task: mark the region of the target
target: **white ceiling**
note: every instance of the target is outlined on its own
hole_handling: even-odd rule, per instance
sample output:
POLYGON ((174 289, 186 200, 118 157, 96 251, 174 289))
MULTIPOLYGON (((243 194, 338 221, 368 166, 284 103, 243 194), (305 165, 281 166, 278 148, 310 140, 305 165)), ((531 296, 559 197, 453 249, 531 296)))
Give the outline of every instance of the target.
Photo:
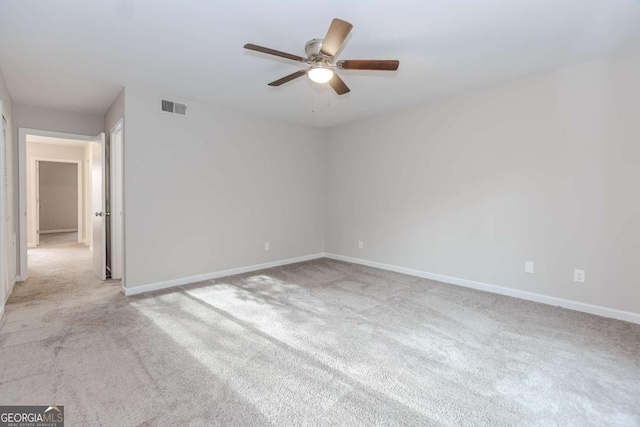
POLYGON ((104 113, 124 85, 147 88, 171 95, 316 126, 328 126, 393 110, 620 51, 640 48, 640 2, 636 0, 361 0, 348 1, 252 0, 247 1, 61 0, 46 2, 31 0, 0 0, 0 66, 15 102, 76 111, 104 113), (323 88, 314 90, 307 78, 300 78, 279 88, 269 88, 267 83, 300 69, 299 64, 243 50, 243 45, 249 42, 303 56, 305 41, 323 36, 334 16, 349 21, 355 26, 339 59, 400 59, 400 69, 396 73, 344 71, 340 74, 353 91, 341 97, 323 88))

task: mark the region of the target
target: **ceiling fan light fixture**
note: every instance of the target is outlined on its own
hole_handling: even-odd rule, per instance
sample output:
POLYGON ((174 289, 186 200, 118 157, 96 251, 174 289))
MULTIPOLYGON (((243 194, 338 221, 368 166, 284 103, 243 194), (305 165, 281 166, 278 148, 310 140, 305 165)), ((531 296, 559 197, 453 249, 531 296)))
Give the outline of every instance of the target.
POLYGON ((334 71, 330 68, 325 66, 314 66, 308 70, 307 75, 310 80, 316 83, 322 84, 328 82, 332 79, 334 75, 334 71))
POLYGON ((267 84, 271 87, 278 87, 306 74, 312 82, 320 84, 328 83, 337 95, 343 95, 349 93, 350 89, 340 77, 338 70, 358 70, 397 71, 399 64, 399 60, 342 60, 335 62, 335 58, 347 39, 353 26, 342 19, 334 18, 324 39, 318 38, 308 41, 305 45, 306 58, 296 55, 249 43, 244 45, 245 49, 270 55, 310 65, 310 68, 302 69, 267 84))

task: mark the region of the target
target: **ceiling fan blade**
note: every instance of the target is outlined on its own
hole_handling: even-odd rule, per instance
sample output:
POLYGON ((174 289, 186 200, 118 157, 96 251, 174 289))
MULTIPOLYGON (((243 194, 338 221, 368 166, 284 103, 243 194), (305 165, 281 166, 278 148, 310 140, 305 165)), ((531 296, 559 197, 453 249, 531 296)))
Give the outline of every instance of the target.
POLYGON ((298 71, 293 73, 282 78, 272 82, 267 85, 271 86, 279 86, 290 81, 300 77, 306 74, 307 70, 300 70, 298 71))
POLYGON ((333 57, 339 50, 353 27, 353 25, 345 21, 335 18, 332 22, 323 42, 320 53, 326 56, 333 57))
POLYGON ((350 92, 350 89, 338 75, 337 73, 333 73, 335 74, 329 82, 330 85, 335 91, 338 95, 342 95, 347 93, 350 92))
POLYGON ((398 69, 399 65, 399 60, 342 60, 338 61, 336 65, 340 68, 346 70, 371 70, 394 71, 398 69))
POLYGON ((253 44, 245 44, 244 47, 246 49, 268 54, 288 59, 296 61, 304 62, 307 60, 304 58, 296 55, 290 54, 276 50, 260 46, 253 44))

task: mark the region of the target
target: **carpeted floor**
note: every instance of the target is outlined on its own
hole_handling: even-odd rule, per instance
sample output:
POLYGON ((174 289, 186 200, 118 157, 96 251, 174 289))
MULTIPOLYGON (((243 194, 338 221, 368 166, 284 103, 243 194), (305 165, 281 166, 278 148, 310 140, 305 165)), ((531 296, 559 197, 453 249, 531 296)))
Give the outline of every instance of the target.
POLYGON ((186 286, 162 292, 127 298, 121 294, 119 282, 101 282, 93 278, 89 251, 76 243, 30 250, 31 279, 15 288, 0 328, 0 404, 64 404, 67 425, 333 425, 492 425, 625 426, 640 425, 640 325, 632 324, 325 259, 186 286))
POLYGON ((40 247, 51 246, 59 246, 63 244, 74 244, 78 243, 78 232, 65 232, 61 233, 46 233, 40 235, 40 247))

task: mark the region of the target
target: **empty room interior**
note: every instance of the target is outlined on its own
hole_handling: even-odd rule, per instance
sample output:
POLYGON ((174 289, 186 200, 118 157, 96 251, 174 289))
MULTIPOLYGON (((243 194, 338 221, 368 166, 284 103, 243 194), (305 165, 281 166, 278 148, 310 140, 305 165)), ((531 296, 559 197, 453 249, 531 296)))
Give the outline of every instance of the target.
POLYGON ((0 423, 45 422, 47 426, 224 425, 640 426, 640 4, 637 0, 399 1, 170 2, 105 0, 47 2, 0 0, 0 109, 2 113, 0 219, 0 423))

